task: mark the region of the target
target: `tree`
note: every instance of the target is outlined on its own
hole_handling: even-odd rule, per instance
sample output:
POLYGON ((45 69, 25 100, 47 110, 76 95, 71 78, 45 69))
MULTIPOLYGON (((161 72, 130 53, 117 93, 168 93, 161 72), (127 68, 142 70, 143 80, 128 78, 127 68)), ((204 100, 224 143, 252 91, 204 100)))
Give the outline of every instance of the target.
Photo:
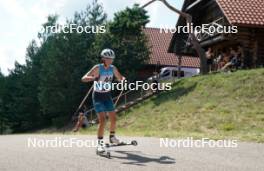
MULTIPOLYGON (((0 110, 1 114, 0 119, 14 132, 21 132, 48 126, 55 126, 59 127, 64 126, 72 115, 85 93, 90 88, 85 84, 81 83, 81 77, 92 67, 100 61, 100 53, 103 48, 112 48, 116 51, 117 57, 115 64, 129 78, 134 78, 135 73, 140 66, 147 59, 149 52, 146 43, 146 39, 142 31, 142 29, 148 21, 148 17, 143 9, 136 6, 127 9, 116 14, 112 22, 106 22, 106 16, 101 5, 95 0, 92 5, 87 7, 85 11, 76 12, 72 20, 67 20, 67 24, 75 24, 78 26, 94 25, 99 26, 106 24, 108 29, 108 33, 102 34, 72 33, 71 34, 63 33, 54 33, 49 29, 43 31, 38 34, 41 43, 39 47, 34 39, 29 45, 26 54, 26 64, 22 65, 16 62, 15 67, 6 78, 0 72, 0 110)), ((60 27, 57 21, 58 15, 51 15, 43 26, 55 26, 60 27)))
POLYGON ((106 20, 107 18, 107 14, 104 12, 102 4, 100 4, 99 5, 98 0, 94 0, 92 3, 92 6, 88 5, 87 9, 88 7, 89 9, 85 10, 89 12, 87 14, 88 16, 88 20, 90 25, 95 26, 103 24, 106 20))
POLYGON ((0 70, 0 134, 3 134, 5 127, 6 117, 5 119, 4 109, 3 98, 5 91, 5 78, 1 71, 1 68, 0 70))
POLYGON ((5 113, 7 117, 8 123, 13 132, 21 132, 32 129, 38 126, 38 121, 40 121, 40 119, 36 117, 39 113, 35 113, 36 106, 35 105, 35 101, 36 99, 34 95, 34 91, 31 86, 32 82, 31 81, 27 75, 28 70, 27 66, 23 65, 20 64, 16 62, 15 65, 15 69, 11 71, 9 76, 6 79, 6 83, 5 90, 6 92, 3 97, 4 101, 5 113))
POLYGON ((42 122, 39 102, 38 98, 38 94, 39 76, 38 78, 40 67, 39 50, 37 46, 35 41, 33 40, 29 45, 27 49, 26 56, 26 64, 22 65, 16 62, 15 65, 15 69, 11 70, 10 74, 5 78, 5 91, 3 95, 3 99, 4 113, 6 114, 6 118, 9 126, 13 132, 21 132, 29 130, 38 128, 42 126, 42 122))
POLYGON ((57 22, 59 16, 57 15, 49 15, 48 18, 47 22, 42 25, 42 32, 39 32, 38 35, 39 40, 40 38, 41 43, 45 43, 48 39, 50 36, 54 36, 55 33, 52 32, 51 26, 56 26, 58 29, 60 26, 57 22))
MULTIPOLYGON (((52 35, 42 35, 49 38, 43 43, 41 50, 44 57, 41 63, 42 67, 40 74, 39 98, 42 112, 47 123, 60 127, 63 126, 73 113, 76 107, 87 88, 87 86, 81 83, 80 79, 87 71, 90 68, 98 61, 98 55, 95 56, 91 51, 93 51, 92 44, 95 40, 96 36, 95 34, 89 34, 85 33, 73 33, 69 34, 65 33, 59 33, 52 35)), ((92 23, 98 25, 102 25, 105 21, 106 15, 103 13, 102 8, 95 0, 92 6, 88 6, 85 11, 81 11, 80 13, 76 12, 73 19, 67 21, 67 24, 75 24, 78 26, 86 26, 92 23)), ((56 26, 57 21, 52 19, 52 20, 56 26)))
POLYGON ((42 127, 44 125, 42 122, 42 114, 40 108, 40 103, 38 97, 39 92, 40 76, 40 71, 42 67, 41 63, 42 57, 39 52, 39 48, 37 45, 35 40, 32 40, 32 41, 29 45, 26 52, 26 67, 25 76, 24 80, 26 85, 26 90, 29 92, 28 97, 30 99, 31 107, 27 112, 31 114, 31 117, 29 118, 30 122, 36 123, 32 125, 32 128, 42 127))
MULTIPOLYGON (((130 80, 134 80, 137 76, 137 71, 145 64, 148 59, 150 53, 149 49, 147 45, 147 39, 142 30, 149 21, 149 17, 144 9, 140 8, 137 4, 131 8, 127 8, 115 14, 113 21, 109 23, 109 30, 110 34, 104 36, 108 36, 108 40, 112 40, 113 41, 104 43, 109 46, 115 50, 117 58, 115 59, 115 63, 120 69, 130 80)), ((99 44, 104 44, 102 42, 99 44)))
MULTIPOLYGON (((199 43, 199 42, 194 33, 192 32, 190 27, 188 27, 189 29, 189 36, 190 40, 200 59, 200 69, 202 74, 204 74, 208 73, 206 59, 205 52, 204 50, 199 43)), ((144 8, 156 1, 160 1, 164 3, 166 6, 167 7, 171 10, 183 17, 190 26, 192 22, 192 16, 189 14, 181 11, 175 8, 171 5, 165 0, 152 0, 141 7, 144 8)))

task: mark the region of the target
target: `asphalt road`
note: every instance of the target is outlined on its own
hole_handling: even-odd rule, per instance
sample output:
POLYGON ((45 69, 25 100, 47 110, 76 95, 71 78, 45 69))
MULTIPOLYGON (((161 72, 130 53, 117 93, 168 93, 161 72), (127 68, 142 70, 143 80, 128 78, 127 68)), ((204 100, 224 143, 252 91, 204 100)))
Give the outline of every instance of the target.
MULTIPOLYGON (((238 143, 236 148, 212 148, 207 146, 202 148, 188 147, 183 147, 179 148, 172 145, 171 147, 161 147, 160 138, 134 137, 121 137, 121 139, 126 141, 137 140, 139 146, 130 146, 114 147, 110 149, 112 157, 110 159, 103 157, 97 156, 95 152, 95 148, 93 143, 96 138, 95 136, 67 135, 14 135, 0 136, 0 171, 28 171, 32 170, 37 171, 67 171, 75 170, 102 171, 131 170, 135 171, 140 170, 170 170, 178 170, 211 171, 218 170, 239 171, 264 170, 264 144, 250 143, 238 143), (70 138, 74 142, 79 142, 69 147, 70 138), (62 141, 64 144, 67 147, 62 147, 62 141)), ((175 142, 173 139, 169 142, 175 142)))

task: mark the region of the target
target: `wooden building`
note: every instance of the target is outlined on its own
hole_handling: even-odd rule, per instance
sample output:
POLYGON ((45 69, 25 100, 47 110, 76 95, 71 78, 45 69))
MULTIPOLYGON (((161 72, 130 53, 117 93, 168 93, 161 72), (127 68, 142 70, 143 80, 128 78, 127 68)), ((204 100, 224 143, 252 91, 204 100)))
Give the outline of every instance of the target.
MULTIPOLYGON (((263 67, 264 63, 264 0, 185 0, 182 9, 182 11, 190 14, 193 18, 193 22, 194 26, 200 26, 203 24, 207 24, 210 26, 216 25, 227 26, 236 26, 238 31, 236 34, 232 33, 227 34, 223 33, 205 34, 203 33, 195 34, 201 45, 205 50, 209 47, 216 51, 223 49, 228 49, 235 46, 241 45, 243 49, 244 53, 243 59, 245 68, 263 67)), ((189 43, 188 38, 189 34, 180 32, 182 33, 175 33, 170 43, 168 52, 173 52, 179 55, 190 55, 197 56, 189 43)), ((180 16, 176 26, 186 26, 186 21, 180 16)))
MULTIPOLYGON (((179 63, 178 58, 174 53, 168 53, 168 50, 170 42, 172 38, 173 34, 169 32, 168 33, 162 32, 161 33, 159 28, 150 28, 148 27, 143 30, 148 40, 148 45, 150 49, 151 53, 146 65, 139 71, 138 76, 141 79, 145 79, 151 76, 156 72, 159 72, 161 68, 166 67, 177 67, 179 63)), ((200 62, 199 58, 197 58, 190 56, 186 56, 186 55, 182 57, 181 66, 184 68, 199 68, 200 66, 200 62)))

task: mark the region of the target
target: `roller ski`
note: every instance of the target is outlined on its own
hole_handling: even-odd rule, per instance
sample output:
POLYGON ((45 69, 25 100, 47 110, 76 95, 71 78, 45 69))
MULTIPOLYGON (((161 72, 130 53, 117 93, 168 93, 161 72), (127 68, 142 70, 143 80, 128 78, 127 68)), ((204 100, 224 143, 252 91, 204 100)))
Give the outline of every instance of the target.
POLYGON ((110 138, 110 143, 106 143, 105 145, 108 149, 110 147, 121 146, 125 146, 130 145, 137 146, 137 141, 134 140, 128 143, 129 142, 123 142, 119 141, 115 136, 110 138))
POLYGON ((136 146, 138 145, 137 141, 134 140, 128 143, 129 142, 123 142, 119 141, 115 136, 110 138, 110 143, 103 144, 105 143, 102 141, 99 142, 96 150, 96 154, 100 156, 105 157, 109 159, 111 158, 111 153, 107 150, 111 147, 124 146, 131 145, 136 146))
POLYGON ((96 150, 96 154, 100 156, 105 157, 110 159, 111 158, 111 154, 110 153, 107 149, 106 146, 102 140, 101 142, 99 142, 96 150))

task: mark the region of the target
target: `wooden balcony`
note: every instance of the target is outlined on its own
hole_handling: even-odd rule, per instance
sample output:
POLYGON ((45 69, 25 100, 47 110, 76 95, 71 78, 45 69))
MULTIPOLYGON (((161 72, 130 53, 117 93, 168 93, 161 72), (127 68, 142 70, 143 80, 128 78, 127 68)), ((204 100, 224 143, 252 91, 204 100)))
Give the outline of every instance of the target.
POLYGON ((206 24, 205 28, 207 28, 203 31, 200 30, 195 34, 199 42, 201 43, 207 40, 212 39, 222 34, 222 33, 216 32, 218 31, 211 32, 210 33, 209 28, 213 30, 217 30, 217 29, 221 31, 222 32, 223 30, 223 26, 225 25, 225 21, 223 17, 220 18, 210 23, 206 24))

